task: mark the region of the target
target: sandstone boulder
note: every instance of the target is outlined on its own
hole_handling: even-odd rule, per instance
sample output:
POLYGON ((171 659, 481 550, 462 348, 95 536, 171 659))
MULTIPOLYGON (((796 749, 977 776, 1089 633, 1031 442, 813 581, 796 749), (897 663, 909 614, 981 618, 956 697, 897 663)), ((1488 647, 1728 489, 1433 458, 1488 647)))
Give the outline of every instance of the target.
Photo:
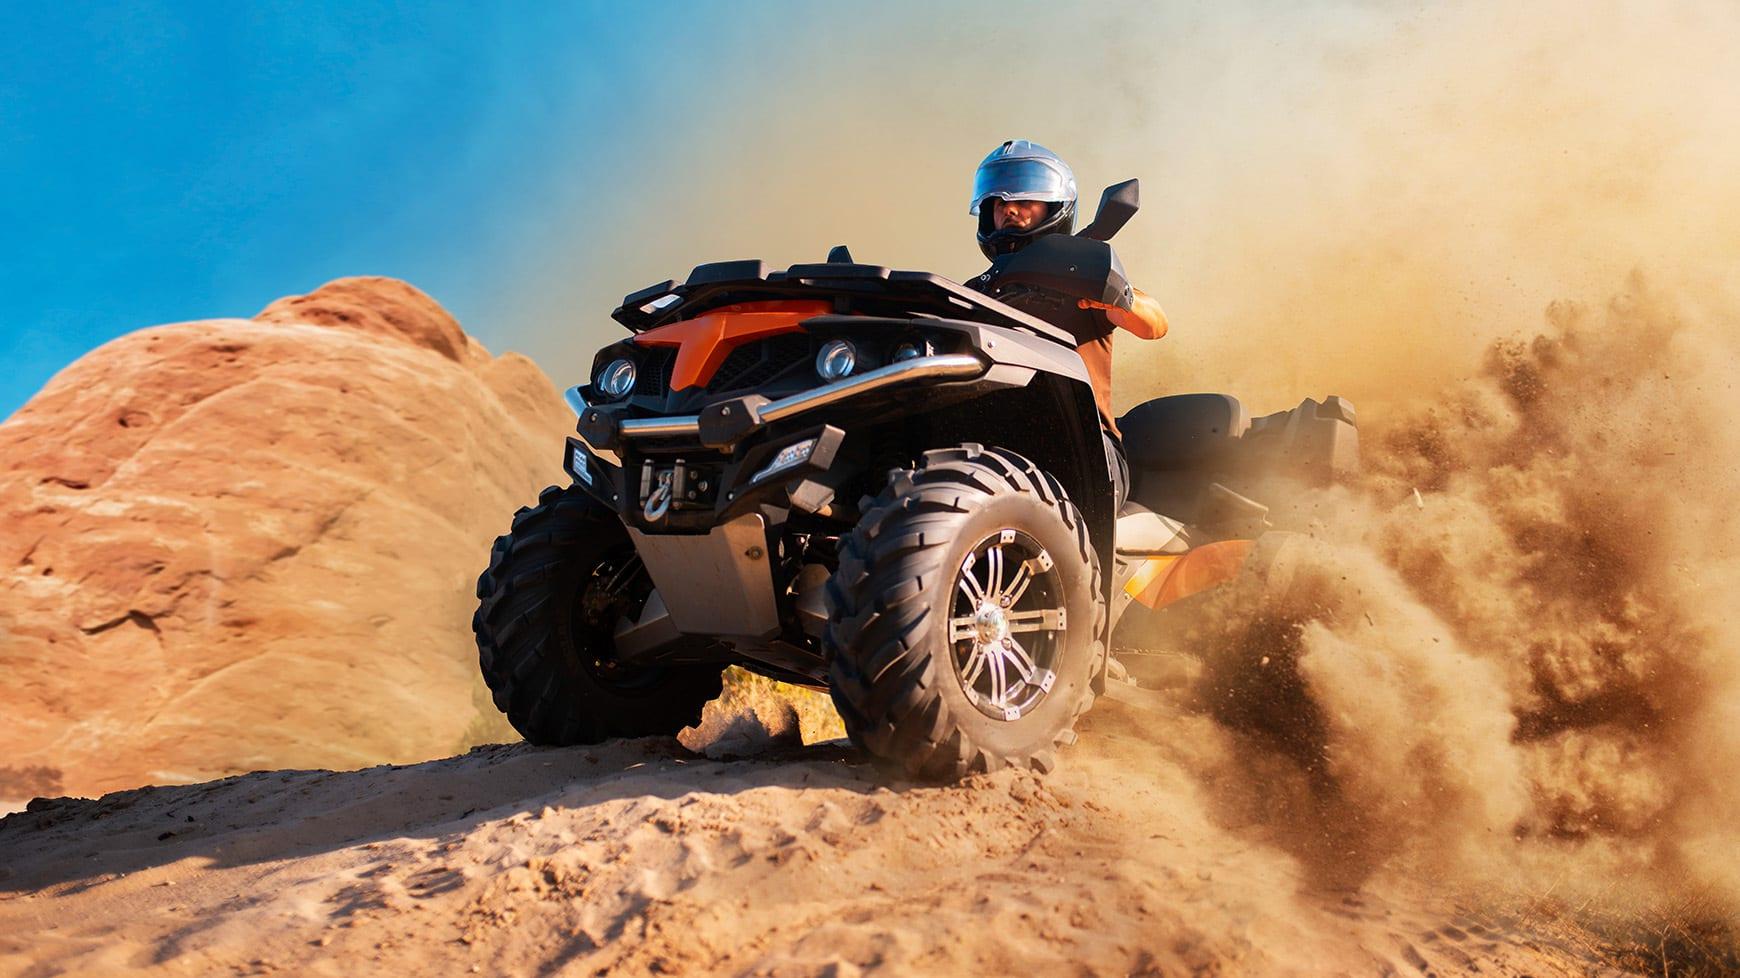
POLYGON ((469 625, 475 576, 486 562, 489 541, 542 486, 559 479, 562 439, 572 422, 551 382, 531 361, 514 353, 493 357, 428 296, 396 279, 352 277, 273 304, 252 320, 214 320, 148 328, 108 343, 64 369, 0 430, 0 800, 57 792, 90 793, 146 783, 193 781, 262 768, 359 766, 434 758, 481 740, 511 738, 479 682, 469 625))

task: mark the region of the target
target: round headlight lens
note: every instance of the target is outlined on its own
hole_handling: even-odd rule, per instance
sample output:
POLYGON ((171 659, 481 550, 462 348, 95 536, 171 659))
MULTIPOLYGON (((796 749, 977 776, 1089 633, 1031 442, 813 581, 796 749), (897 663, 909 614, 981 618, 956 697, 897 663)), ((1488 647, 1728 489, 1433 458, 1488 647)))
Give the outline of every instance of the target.
POLYGON ((627 359, 617 359, 608 364, 598 375, 597 388, 606 395, 614 399, 625 397, 632 391, 636 380, 636 368, 634 363, 627 359))
POLYGON ((850 342, 838 338, 824 343, 816 358, 816 371, 824 380, 833 381, 849 376, 856 367, 856 350, 850 342))
POLYGON ((931 345, 927 340, 905 341, 897 347, 891 359, 895 362, 901 362, 923 356, 931 355, 932 351, 931 345))

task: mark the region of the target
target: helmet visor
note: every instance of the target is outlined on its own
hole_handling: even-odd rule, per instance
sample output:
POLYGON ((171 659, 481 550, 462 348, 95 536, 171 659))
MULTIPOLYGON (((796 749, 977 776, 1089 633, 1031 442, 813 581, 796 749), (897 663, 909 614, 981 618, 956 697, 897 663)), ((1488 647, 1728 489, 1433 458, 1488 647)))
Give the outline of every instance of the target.
POLYGON ((1070 200, 1073 196, 1072 181, 1048 162, 1031 158, 1016 158, 991 161, 980 166, 976 172, 970 214, 978 214, 982 203, 988 198, 995 197, 1005 200, 1031 200, 1057 202, 1070 200))

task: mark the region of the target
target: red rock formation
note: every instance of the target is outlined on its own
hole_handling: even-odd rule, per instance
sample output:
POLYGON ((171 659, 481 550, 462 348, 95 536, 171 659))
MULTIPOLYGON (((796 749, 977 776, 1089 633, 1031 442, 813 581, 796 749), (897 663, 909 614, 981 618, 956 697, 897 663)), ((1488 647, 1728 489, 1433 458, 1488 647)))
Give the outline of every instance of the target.
POLYGON ((508 735, 480 687, 469 629, 473 580, 514 509, 560 475, 561 437, 572 424, 550 381, 522 355, 492 357, 428 296, 396 279, 352 277, 272 304, 253 320, 216 320, 148 328, 106 344, 65 369, 0 428, 0 764, 0 798, 58 791, 88 793, 144 783, 189 781, 268 767, 348 767, 442 756, 482 734, 508 735))

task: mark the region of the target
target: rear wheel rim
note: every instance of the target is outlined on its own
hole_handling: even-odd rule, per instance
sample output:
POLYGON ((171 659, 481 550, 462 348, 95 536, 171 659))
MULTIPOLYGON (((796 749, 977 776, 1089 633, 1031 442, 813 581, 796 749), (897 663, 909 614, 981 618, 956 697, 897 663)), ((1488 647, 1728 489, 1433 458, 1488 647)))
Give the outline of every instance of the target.
POLYGON ((1047 698, 1055 685, 1066 625, 1063 588, 1052 557, 1031 535, 1006 527, 980 540, 968 553, 956 570, 949 621, 949 638, 955 674, 969 702, 987 716, 1011 723, 1029 714, 1047 698))

